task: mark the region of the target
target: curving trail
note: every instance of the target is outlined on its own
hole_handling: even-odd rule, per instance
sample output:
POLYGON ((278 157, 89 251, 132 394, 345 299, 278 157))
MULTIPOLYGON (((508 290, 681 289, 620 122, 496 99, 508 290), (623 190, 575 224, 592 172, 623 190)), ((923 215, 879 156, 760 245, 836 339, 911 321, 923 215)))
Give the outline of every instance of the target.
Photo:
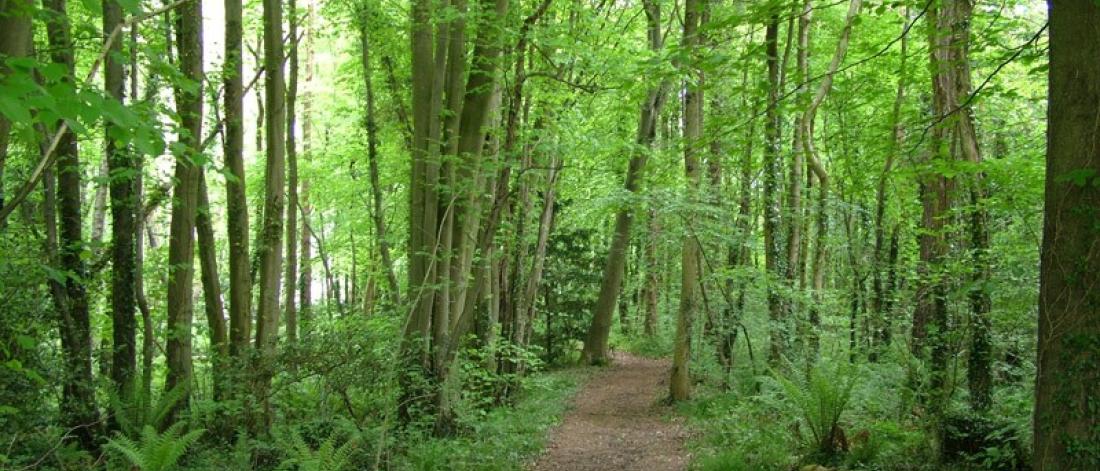
POLYGON ((683 446, 687 435, 685 428, 676 420, 668 418, 669 409, 660 402, 667 394, 669 360, 647 359, 616 351, 613 364, 591 378, 575 397, 571 408, 560 425, 553 431, 547 448, 532 468, 536 471, 634 470, 647 471, 678 471, 686 469, 689 457, 683 446))

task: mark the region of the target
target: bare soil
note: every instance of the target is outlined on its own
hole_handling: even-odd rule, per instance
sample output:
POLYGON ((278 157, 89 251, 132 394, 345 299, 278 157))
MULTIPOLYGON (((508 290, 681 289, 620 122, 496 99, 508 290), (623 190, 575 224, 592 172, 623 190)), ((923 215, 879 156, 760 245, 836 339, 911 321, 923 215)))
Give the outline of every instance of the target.
POLYGON ((683 447, 688 432, 662 402, 667 395, 669 366, 668 360, 647 359, 616 351, 613 363, 592 377, 574 398, 572 407, 562 422, 552 433, 548 446, 533 467, 535 471, 635 470, 648 471, 678 471, 686 469, 690 457, 683 447))

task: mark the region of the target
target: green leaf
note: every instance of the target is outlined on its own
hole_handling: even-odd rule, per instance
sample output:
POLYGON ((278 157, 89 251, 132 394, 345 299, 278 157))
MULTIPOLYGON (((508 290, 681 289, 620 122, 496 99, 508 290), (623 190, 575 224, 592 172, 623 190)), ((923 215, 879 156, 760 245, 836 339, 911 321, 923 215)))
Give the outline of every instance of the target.
POLYGON ((0 97, 0 112, 12 122, 29 122, 31 118, 30 112, 20 101, 5 92, 0 97))
POLYGON ((33 338, 29 336, 21 334, 16 334, 16 340, 17 344, 24 350, 30 350, 35 346, 35 342, 33 338))

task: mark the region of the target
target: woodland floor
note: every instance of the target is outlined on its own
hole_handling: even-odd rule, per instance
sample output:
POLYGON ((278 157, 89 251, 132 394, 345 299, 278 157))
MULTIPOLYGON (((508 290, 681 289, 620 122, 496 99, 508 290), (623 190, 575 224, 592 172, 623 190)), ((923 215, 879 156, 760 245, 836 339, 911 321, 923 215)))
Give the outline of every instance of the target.
POLYGON ((678 471, 686 469, 690 458, 683 444, 687 436, 686 428, 675 418, 670 418, 670 409, 662 404, 662 399, 667 396, 669 361, 664 359, 647 359, 616 351, 613 364, 589 379, 574 398, 571 408, 560 425, 553 431, 545 451, 532 468, 536 471, 581 470, 621 470, 678 471))

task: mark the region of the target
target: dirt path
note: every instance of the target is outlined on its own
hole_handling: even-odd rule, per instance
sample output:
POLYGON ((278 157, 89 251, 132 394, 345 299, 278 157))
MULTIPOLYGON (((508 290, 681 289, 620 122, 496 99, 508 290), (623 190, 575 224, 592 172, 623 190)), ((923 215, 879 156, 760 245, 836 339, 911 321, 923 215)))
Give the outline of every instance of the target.
POLYGON ((669 364, 667 360, 654 360, 637 357, 624 353, 615 353, 613 365, 592 377, 578 393, 562 423, 552 433, 547 449, 534 466, 535 471, 613 470, 678 471, 686 469, 689 460, 683 444, 687 434, 684 428, 676 419, 669 420, 667 407, 660 405, 660 400, 667 395, 669 364))

